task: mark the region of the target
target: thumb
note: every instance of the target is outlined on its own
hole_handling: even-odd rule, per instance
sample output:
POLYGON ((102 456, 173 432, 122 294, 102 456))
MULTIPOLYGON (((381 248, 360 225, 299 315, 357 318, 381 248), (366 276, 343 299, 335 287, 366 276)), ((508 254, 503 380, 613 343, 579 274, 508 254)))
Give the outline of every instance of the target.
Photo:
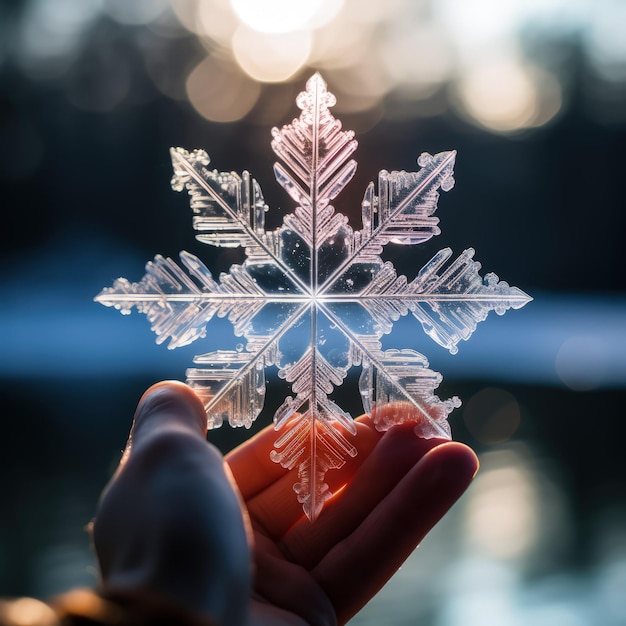
POLYGON ((187 432, 192 435, 205 439, 207 432, 207 420, 203 405, 197 396, 190 387, 178 381, 163 381, 152 386, 143 395, 138 404, 133 421, 128 441, 122 460, 122 464, 127 458, 133 444, 148 439, 154 435, 170 429, 187 432))
POLYGON ((247 526, 236 489, 226 471, 222 455, 206 441, 206 417, 201 403, 191 389, 181 383, 156 384, 146 392, 138 405, 128 444, 119 468, 102 495, 93 528, 93 538, 105 588, 116 590, 148 590, 164 595, 194 612, 207 615, 220 624, 241 623, 247 609, 250 585, 250 558, 247 526))

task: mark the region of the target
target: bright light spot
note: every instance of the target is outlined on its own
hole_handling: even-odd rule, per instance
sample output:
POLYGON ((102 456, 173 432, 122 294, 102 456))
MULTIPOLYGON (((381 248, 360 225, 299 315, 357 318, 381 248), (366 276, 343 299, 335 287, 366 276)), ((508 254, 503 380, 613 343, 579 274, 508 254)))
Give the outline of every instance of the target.
POLYGON ((234 33, 239 23, 238 19, 232 8, 231 4, 229 0, 208 0, 198 5, 196 26, 199 33, 200 33, 209 39, 208 43, 209 47, 214 46, 213 42, 217 42, 225 46, 229 47, 234 33))
POLYGON ((256 80, 263 82, 279 82, 287 80, 303 67, 309 57, 312 42, 311 33, 307 31, 284 33, 260 33, 241 24, 233 36, 232 44, 235 57, 242 69, 250 76, 256 80))
POLYGON ((480 64, 467 70, 461 77, 456 86, 457 95, 464 113, 468 115, 471 120, 488 129, 500 132, 512 132, 545 124, 558 112, 561 106, 561 92, 558 84, 552 76, 534 68, 530 68, 513 59, 497 59, 480 64), (540 93, 539 85, 544 88, 544 93, 540 93))
POLYGON ((567 339, 558 351, 555 364, 557 373, 566 386, 577 391, 587 391, 602 385, 609 372, 609 361, 608 346, 601 340, 590 335, 579 335, 567 339))
POLYGON ((0 617, 3 623, 10 624, 13 626, 52 626, 58 623, 55 613, 49 606, 40 601, 33 598, 24 597, 13 601, 3 601, 0 605, 0 617))
POLYGON ((323 0, 304 0, 295 2, 291 0, 232 0, 232 6, 242 22, 255 31, 266 33, 286 33, 300 30, 306 27, 324 3, 323 0))
POLYGON ((307 27, 310 29, 319 29, 333 22, 344 7, 344 0, 321 0, 315 13, 307 22, 307 27))
POLYGON ((523 128, 533 119, 536 109, 536 96, 533 84, 528 75, 520 65, 504 61, 496 61, 469 70, 458 82, 457 87, 461 101, 467 113, 480 124, 490 129, 500 131, 514 131, 523 128))
POLYGON ((471 490, 467 508, 467 539, 469 545, 480 553, 495 559, 513 559, 525 556, 534 546, 538 538, 539 528, 539 519, 537 487, 533 476, 522 464, 518 455, 510 451, 491 453, 491 458, 496 461, 489 470, 489 456, 485 455, 485 469, 479 473, 471 490))
POLYGON ((130 2, 127 0, 106 0, 104 9, 113 19, 122 24, 135 25, 142 25, 150 23, 159 17, 169 7, 169 0, 134 0, 130 2))
POLYGON ((502 443, 510 439, 520 425, 520 408, 514 396, 506 391, 494 388, 485 388, 470 398, 465 407, 463 414, 464 421, 469 431, 478 441, 488 444, 502 443))
MULTIPOLYGON (((492 132, 511 133, 542 126, 557 115, 562 105, 562 86, 555 76, 539 67, 542 63, 558 71, 565 66, 568 46, 555 53, 556 46, 527 50, 525 45, 536 33, 542 41, 582 41, 600 78, 600 89, 591 83, 592 103, 603 99, 602 85, 618 84, 626 74, 626 38, 622 36, 626 10, 624 0, 602 0, 602 7, 590 12, 584 2, 561 0, 444 0, 411 2, 407 0, 239 0, 170 0, 172 10, 185 28, 195 34, 209 53, 235 57, 242 70, 259 82, 283 82, 293 80, 304 66, 319 69, 329 81, 329 71, 341 70, 333 82, 342 107, 339 113, 379 111, 388 117, 403 118, 439 114, 451 104, 473 123, 492 132), (357 87, 364 73, 374 71, 374 79, 367 78, 364 90, 357 87), (382 78, 381 86, 375 94, 370 84, 382 78), (345 80, 347 84, 343 92, 335 86, 345 80)), ((141 12, 148 1, 98 0, 132 13, 141 12)), ((619 109, 619 93, 605 95, 612 100, 604 108, 619 109)), ((166 0, 154 0, 159 7, 166 0)))
POLYGON ((186 82, 186 89, 188 97, 192 105, 202 116, 211 121, 222 122, 232 122, 243 118, 254 106, 260 94, 260 86, 248 78, 231 65, 209 56, 191 71, 186 82))

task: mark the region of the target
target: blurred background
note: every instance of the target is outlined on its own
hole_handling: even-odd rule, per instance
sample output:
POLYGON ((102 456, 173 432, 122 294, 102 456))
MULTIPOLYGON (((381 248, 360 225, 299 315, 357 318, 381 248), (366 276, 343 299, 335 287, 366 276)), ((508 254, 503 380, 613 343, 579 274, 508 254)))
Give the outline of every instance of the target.
MULTIPOLYGON (((450 416, 455 437, 477 449, 483 467, 472 488, 385 588, 352 623, 443 626, 573 626, 626 624, 626 472, 624 460, 626 381, 626 276, 624 269, 626 129, 626 2, 619 0, 166 0, 0 0, 0 178, 1 228, 0 386, 2 398, 0 537, 0 595, 47 597, 97 580, 86 531, 100 491, 118 461, 137 400, 148 385, 164 378, 183 378, 197 345, 170 352, 156 344, 143 315, 122 316, 91 301, 119 275, 137 281, 155 253, 175 257, 182 248, 199 255, 215 273, 241 260, 238 252, 207 248, 194 240, 187 198, 170 191, 169 146, 206 149, 218 170, 250 170, 262 185, 274 227, 292 204, 273 179, 270 128, 290 122, 299 112, 293 100, 313 71, 320 71, 338 100, 333 114, 357 132, 359 171, 335 205, 358 229, 362 192, 381 168, 415 170, 418 154, 457 148, 456 187, 439 201, 442 235, 409 252, 390 246, 385 255, 410 275, 440 247, 475 248, 484 268, 533 295, 534 302, 501 318, 492 313, 454 358, 401 320, 393 342, 422 351, 445 378, 439 396, 460 395, 464 405, 450 416)), ((286 390, 271 375, 266 411, 257 424, 266 425, 286 390)), ((354 376, 336 396, 355 416, 360 411, 354 376)), ((223 429, 210 436, 225 451, 250 434, 223 429)))

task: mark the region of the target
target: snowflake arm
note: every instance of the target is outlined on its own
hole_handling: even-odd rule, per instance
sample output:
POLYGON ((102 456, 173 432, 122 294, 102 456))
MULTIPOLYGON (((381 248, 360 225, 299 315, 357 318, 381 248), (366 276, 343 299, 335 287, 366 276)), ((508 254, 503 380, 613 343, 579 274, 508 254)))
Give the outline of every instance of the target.
POLYGON ((275 450, 270 454, 273 460, 289 470, 298 467, 299 482, 294 485, 294 489, 306 515, 311 521, 315 520, 321 511, 324 503, 332 494, 323 479, 328 469, 336 469, 343 466, 346 456, 356 456, 356 448, 349 442, 344 433, 356 434, 356 427, 350 416, 327 397, 333 391, 333 385, 340 385, 348 372, 329 364, 317 348, 313 347, 295 364, 279 372, 279 376, 292 383, 292 390, 297 394, 295 398, 288 397, 275 415, 275 429, 283 431, 275 443, 275 450))
POLYGON ((346 256, 325 281, 322 289, 334 292, 352 291, 350 285, 362 272, 364 267, 376 267, 380 262, 380 254, 387 243, 410 245, 422 243, 439 234, 439 219, 433 215, 436 210, 439 197, 438 188, 448 192, 454 185, 453 173, 456 151, 449 151, 432 156, 427 153, 421 155, 417 163, 423 167, 417 172, 380 171, 378 179, 378 195, 373 182, 368 185, 362 204, 363 229, 355 232, 350 240, 346 256))
POLYGON ((483 279, 479 273, 482 264, 473 260, 474 250, 470 248, 466 250, 443 271, 438 273, 453 254, 448 247, 437 253, 424 267, 415 279, 407 286, 406 293, 411 312, 431 338, 454 354, 458 352, 457 344, 461 340, 467 340, 476 329, 478 323, 485 320, 489 312, 493 310, 499 315, 503 315, 510 308, 519 309, 533 299, 519 288, 510 286, 504 281, 500 281, 495 273, 487 273, 483 279))
POLYGON ((277 180, 298 204, 296 214, 300 221, 297 229, 312 242, 314 238, 324 233, 326 223, 319 221, 321 209, 327 207, 329 202, 339 194, 355 174, 357 165, 355 160, 348 157, 358 148, 352 131, 341 131, 342 123, 330 114, 329 108, 335 104, 335 97, 326 90, 326 85, 319 74, 315 74, 307 83, 307 90, 298 96, 297 103, 303 112, 300 117, 281 129, 274 128, 272 146, 274 152, 285 163, 275 162, 274 171, 277 180))
POLYGON ((172 148, 170 152, 174 174, 170 185, 176 191, 181 191, 186 187, 191 198, 190 204, 194 215, 193 226, 200 234, 196 237, 199 241, 219 247, 261 247, 276 263, 279 259, 266 247, 264 225, 266 206, 259 184, 245 170, 241 176, 233 172, 208 171, 205 167, 211 162, 205 150, 195 150, 191 153, 181 148, 172 148))
POLYGON ((288 283, 287 291, 302 291, 308 288, 285 262, 285 256, 282 252, 282 242, 277 231, 266 232, 264 226, 265 212, 267 208, 259 185, 246 171, 240 176, 233 172, 210 171, 205 168, 210 162, 207 153, 202 150, 195 150, 191 153, 181 148, 172 148, 170 151, 174 173, 171 183, 174 190, 179 191, 187 188, 193 213, 193 226, 199 233, 196 238, 201 242, 220 247, 244 247, 246 252, 246 269, 253 269, 258 266, 271 267, 274 271, 270 273, 271 278, 263 283, 271 290, 281 278, 288 283))
POLYGON ((443 401, 433 393, 442 380, 442 375, 428 368, 428 362, 424 356, 412 350, 389 350, 363 355, 363 367, 359 383, 359 387, 365 411, 373 415, 373 420, 378 430, 384 431, 395 425, 409 421, 415 422, 416 409, 421 418, 415 428, 416 434, 423 438, 439 437, 451 440, 451 431, 447 418, 454 408, 458 408, 462 402, 456 397, 443 401), (385 414, 383 418, 375 409, 389 404, 395 404, 398 410, 385 414))
POLYGON ((412 350, 395 350, 382 351, 380 342, 376 338, 383 334, 374 328, 366 334, 356 332, 345 323, 341 315, 337 315, 325 308, 325 312, 350 342, 350 365, 363 365, 359 386, 365 412, 373 416, 377 429, 382 431, 387 430, 393 425, 416 420, 415 415, 419 416, 415 433, 425 438, 435 437, 452 438, 447 418, 450 412, 461 405, 459 398, 454 397, 443 402, 434 392, 442 380, 442 375, 428 368, 428 362, 424 356, 412 350), (398 410, 388 414, 384 419, 380 417, 381 413, 374 410, 388 404, 403 405, 406 410, 398 410))
POLYGON ((210 272, 198 258, 186 252, 180 252, 181 261, 197 279, 198 285, 171 259, 157 255, 154 260, 147 263, 145 276, 137 283, 132 283, 124 278, 117 279, 112 287, 104 289, 94 300, 106 306, 113 306, 125 314, 129 314, 134 306, 140 312, 146 314, 159 344, 169 339, 168 348, 172 349, 189 344, 206 335, 206 325, 220 308, 228 310, 235 304, 232 298, 221 297, 219 285, 214 281, 210 272))
POLYGON ((196 356, 193 360, 194 364, 203 365, 203 368, 189 368, 186 372, 187 382, 203 402, 207 417, 208 428, 218 428, 227 420, 232 427, 242 426, 250 427, 263 408, 266 388, 264 360, 262 354, 237 351, 224 351, 218 351, 196 356))
POLYGON ((479 262, 473 260, 474 249, 467 249, 446 267, 453 253, 448 247, 439 251, 422 269, 414 280, 409 283, 404 275, 398 277, 391 263, 383 263, 371 283, 360 294, 360 302, 373 318, 377 327, 384 333, 392 332, 393 322, 410 312, 420 322, 425 333, 453 354, 458 352, 458 343, 469 338, 476 329, 478 323, 485 320, 491 310, 502 316, 510 308, 519 309, 532 299, 518 287, 512 287, 490 272, 483 279, 479 273, 481 266, 479 262))
POLYGON ((318 290, 318 266, 320 249, 324 242, 332 238, 348 222, 344 215, 336 214, 330 202, 344 189, 356 171, 356 161, 348 158, 357 148, 353 131, 341 131, 342 123, 331 115, 328 108, 335 104, 335 97, 326 90, 326 85, 319 74, 315 74, 307 83, 307 90, 298 96, 297 103, 302 110, 300 117, 281 129, 273 128, 272 148, 283 164, 277 162, 274 167, 276 179, 298 205, 293 213, 284 217, 284 228, 297 234, 310 250, 309 286, 312 293, 318 290))

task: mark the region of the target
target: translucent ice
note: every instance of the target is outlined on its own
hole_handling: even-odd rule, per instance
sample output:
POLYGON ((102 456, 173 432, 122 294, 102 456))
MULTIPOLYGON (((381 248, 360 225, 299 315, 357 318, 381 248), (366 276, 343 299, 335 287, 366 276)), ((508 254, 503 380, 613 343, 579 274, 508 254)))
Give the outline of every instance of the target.
POLYGON ((202 150, 171 149, 174 190, 188 189, 198 241, 216 246, 245 248, 246 261, 216 279, 198 257, 181 251, 179 264, 160 255, 146 265, 146 275, 136 284, 121 278, 95 298, 128 314, 133 307, 146 315, 159 342, 167 341, 172 349, 205 337, 207 325, 215 315, 229 319, 237 336, 245 338, 245 346, 198 355, 186 378, 203 400, 211 429, 227 421, 233 426, 250 426, 264 407, 266 367, 277 366, 279 376, 291 384, 292 393, 273 416, 278 436, 271 458, 287 468, 298 468, 295 492, 307 516, 314 521, 331 493, 324 481, 327 470, 337 468, 357 452, 349 439, 356 429, 351 417, 329 397, 354 365, 362 367, 359 387, 365 412, 373 413, 377 428, 384 431, 399 422, 417 419, 416 434, 425 437, 451 437, 447 417, 461 402, 456 398, 442 400, 434 394, 443 377, 429 368, 425 357, 411 349, 382 350, 380 340, 400 317, 410 313, 433 340, 454 353, 492 309, 499 313, 526 305, 531 297, 488 273, 483 279, 471 248, 454 259, 450 248, 441 249, 410 282, 379 256, 388 243, 411 245, 422 243, 440 233, 435 213, 440 192, 452 189, 455 151, 420 155, 418 172, 379 172, 377 184, 369 183, 362 202, 362 229, 354 231, 345 216, 336 212, 331 204, 355 174, 356 163, 351 157, 357 146, 353 132, 344 130, 328 109, 336 102, 317 73, 296 100, 302 114, 290 124, 273 131, 272 147, 279 160, 273 167, 276 179, 297 205, 277 230, 267 231, 264 222, 266 206, 259 183, 248 174, 208 170, 209 156, 202 150), (406 411, 373 411, 389 403, 407 407, 406 411))

